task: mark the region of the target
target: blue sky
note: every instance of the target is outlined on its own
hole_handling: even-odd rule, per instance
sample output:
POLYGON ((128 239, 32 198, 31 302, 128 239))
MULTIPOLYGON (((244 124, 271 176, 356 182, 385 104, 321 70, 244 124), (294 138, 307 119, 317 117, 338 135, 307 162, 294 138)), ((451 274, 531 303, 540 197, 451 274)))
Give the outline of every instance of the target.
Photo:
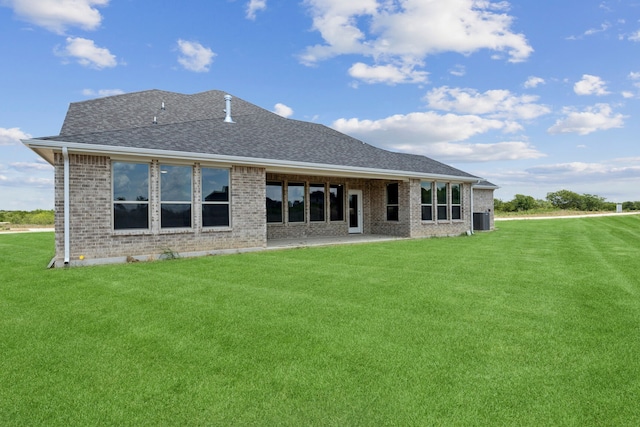
POLYGON ((137 0, 0 0, 0 210, 53 208, 53 169, 20 143, 20 139, 58 134, 69 103, 101 96, 152 89, 194 93, 217 88, 289 118, 321 123, 385 149, 426 155, 492 181, 501 187, 495 197, 510 201, 518 193, 544 199, 547 193, 563 189, 598 195, 615 202, 640 199, 640 0, 523 0, 501 1, 475 0, 287 0, 145 1, 137 0))

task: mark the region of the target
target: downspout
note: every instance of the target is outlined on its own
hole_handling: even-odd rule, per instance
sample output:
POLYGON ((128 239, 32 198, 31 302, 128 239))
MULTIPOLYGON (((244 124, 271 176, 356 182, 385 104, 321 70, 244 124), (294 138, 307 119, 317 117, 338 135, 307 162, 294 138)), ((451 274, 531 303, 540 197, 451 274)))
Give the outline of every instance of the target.
MULTIPOLYGON (((474 216, 473 201, 474 199, 473 195, 474 189, 474 185, 472 182, 470 192, 470 206, 471 210, 470 221, 470 228, 471 234, 474 234, 474 216)), ((479 184, 483 181, 479 180, 474 184, 477 185, 479 184)))
POLYGON ((474 234, 474 229, 473 218, 474 214, 473 203, 473 195, 474 185, 475 184, 471 183, 470 188, 470 234, 474 234))
POLYGON ((70 226, 70 215, 69 208, 70 210, 69 195, 69 158, 67 146, 62 146, 62 152, 64 159, 64 222, 64 265, 68 267, 70 260, 70 240, 69 236, 70 226))

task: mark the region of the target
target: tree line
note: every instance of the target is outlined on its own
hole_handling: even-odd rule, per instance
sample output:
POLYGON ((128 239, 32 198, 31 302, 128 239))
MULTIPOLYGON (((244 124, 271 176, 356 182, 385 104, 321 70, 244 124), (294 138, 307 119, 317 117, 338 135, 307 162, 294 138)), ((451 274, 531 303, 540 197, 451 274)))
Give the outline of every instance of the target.
MULTIPOLYGON (((567 190, 554 191, 547 194, 546 199, 536 199, 531 196, 516 194, 512 200, 508 201, 503 201, 499 199, 494 199, 494 209, 498 212, 518 212, 534 210, 554 210, 599 211, 615 211, 617 206, 616 203, 606 201, 604 197, 590 194, 580 194, 567 190)), ((640 210, 640 201, 627 201, 622 204, 622 209, 627 211, 640 210)))
POLYGON ((28 211, 0 211, 0 222, 6 222, 12 224, 48 225, 54 224, 54 210, 40 210, 28 211))

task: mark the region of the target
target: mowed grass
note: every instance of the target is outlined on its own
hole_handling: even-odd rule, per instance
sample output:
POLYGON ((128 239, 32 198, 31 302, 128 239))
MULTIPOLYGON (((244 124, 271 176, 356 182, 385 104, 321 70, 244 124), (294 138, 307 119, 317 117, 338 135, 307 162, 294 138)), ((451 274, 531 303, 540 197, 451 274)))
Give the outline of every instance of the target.
POLYGON ((45 266, 53 254, 53 234, 0 235, 0 425, 207 425, 262 426, 503 425, 634 426, 640 424, 640 216, 501 222, 498 231, 471 236, 277 251, 110 266, 47 270, 45 266))

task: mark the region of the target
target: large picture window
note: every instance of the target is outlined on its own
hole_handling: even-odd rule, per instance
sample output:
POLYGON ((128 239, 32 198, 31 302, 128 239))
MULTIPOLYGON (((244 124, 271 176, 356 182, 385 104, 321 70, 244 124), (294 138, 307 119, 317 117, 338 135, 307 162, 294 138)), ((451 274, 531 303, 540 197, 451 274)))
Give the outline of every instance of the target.
POLYGON ((267 182, 266 189, 266 200, 267 222, 270 223, 283 223, 283 186, 281 182, 267 182))
POLYGON ((325 188, 324 184, 311 184, 309 187, 309 201, 310 217, 310 221, 325 221, 325 188))
POLYGON ((192 221, 192 166, 178 166, 160 165, 160 191, 161 213, 161 228, 184 228, 191 227, 192 221))
POLYGON ((128 229, 149 229, 149 164, 118 162, 114 162, 112 166, 113 202, 113 222, 115 230, 128 229))
POLYGON ((387 221, 399 221, 399 204, 398 183, 391 183, 386 185, 387 199, 387 208, 386 217, 387 221))
POLYGON ((330 221, 344 221, 344 185, 331 184, 329 188, 330 204, 330 221))
POLYGON ((421 182, 421 219, 424 221, 433 221, 433 182, 421 182))
POLYGON ((437 194, 437 220, 449 220, 448 214, 447 193, 447 183, 436 182, 437 194))
POLYGON ((228 227, 230 224, 230 203, 229 180, 229 169, 208 168, 204 167, 201 170, 202 208, 202 227, 228 227))
POLYGON ((461 184, 450 184, 451 192, 451 216, 453 220, 459 220, 462 218, 461 201, 461 184))
POLYGON ((304 183, 289 183, 287 188, 288 204, 288 220, 290 223, 297 222, 305 222, 305 187, 304 183))

